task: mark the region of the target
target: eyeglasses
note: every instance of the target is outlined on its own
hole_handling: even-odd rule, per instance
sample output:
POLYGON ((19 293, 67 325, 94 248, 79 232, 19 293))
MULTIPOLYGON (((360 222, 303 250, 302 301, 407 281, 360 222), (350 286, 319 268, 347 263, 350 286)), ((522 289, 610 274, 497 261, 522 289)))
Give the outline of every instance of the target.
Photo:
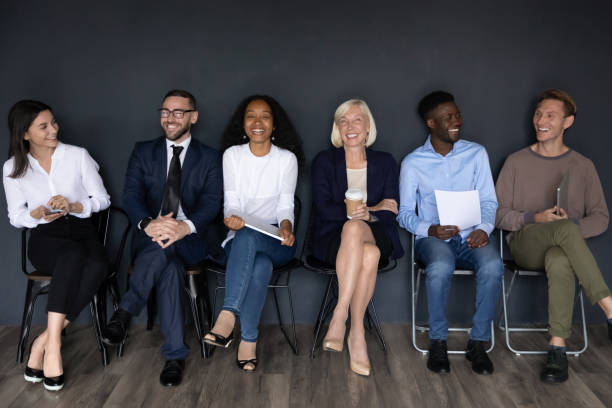
POLYGON ((164 108, 160 108, 159 110, 161 118, 167 118, 172 114, 175 118, 179 119, 183 118, 185 113, 191 112, 195 112, 195 109, 185 110, 181 109, 169 110, 164 108))

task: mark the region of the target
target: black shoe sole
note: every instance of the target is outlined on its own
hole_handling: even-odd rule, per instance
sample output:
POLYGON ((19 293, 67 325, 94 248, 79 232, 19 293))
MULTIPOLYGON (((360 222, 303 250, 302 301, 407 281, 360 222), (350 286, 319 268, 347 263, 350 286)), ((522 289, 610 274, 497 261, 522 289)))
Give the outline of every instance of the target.
POLYGON ((437 370, 433 368, 428 364, 427 363, 427 368, 431 371, 438 374, 449 374, 450 372, 450 365, 448 369, 448 370, 445 368, 441 368, 437 369, 437 370))
POLYGON ((124 342, 125 342, 128 336, 126 334, 123 339, 117 342, 115 342, 110 339, 105 337, 101 337, 100 340, 105 344, 111 346, 116 346, 120 345, 124 342))
POLYGON ((568 379, 568 375, 564 375, 566 376, 558 377, 540 377, 541 382, 548 384, 559 384, 564 382, 568 379))

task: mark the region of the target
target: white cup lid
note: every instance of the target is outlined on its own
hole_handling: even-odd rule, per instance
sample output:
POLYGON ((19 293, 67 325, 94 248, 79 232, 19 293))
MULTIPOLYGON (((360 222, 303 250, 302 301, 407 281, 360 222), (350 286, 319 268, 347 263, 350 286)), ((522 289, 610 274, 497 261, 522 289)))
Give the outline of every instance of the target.
POLYGON ((345 198, 349 200, 363 200, 363 195, 362 191, 358 188, 349 188, 345 193, 345 198))

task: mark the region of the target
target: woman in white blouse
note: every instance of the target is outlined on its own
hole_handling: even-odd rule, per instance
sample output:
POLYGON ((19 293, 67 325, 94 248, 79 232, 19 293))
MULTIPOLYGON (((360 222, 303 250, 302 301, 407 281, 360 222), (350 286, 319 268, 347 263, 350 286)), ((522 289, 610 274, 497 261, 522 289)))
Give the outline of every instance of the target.
POLYGON ((302 145, 299 137, 283 108, 270 96, 254 95, 247 98, 238 106, 224 134, 223 176, 224 180, 224 223, 230 230, 223 244, 227 256, 226 271, 226 290, 223 308, 212 330, 203 338, 207 343, 227 348, 232 341, 236 315, 241 319, 241 341, 238 348, 237 366, 246 371, 255 371, 257 363, 256 354, 257 329, 273 267, 287 263, 293 258, 296 245, 293 233, 294 215, 294 195, 298 172, 298 163, 303 161, 302 145), (247 217, 265 224, 278 224, 279 240, 244 226, 247 217))
POLYGON ((54 391, 63 388, 64 380, 61 352, 61 331, 69 322, 74 320, 95 294, 109 269, 103 247, 99 240, 94 226, 90 219, 91 214, 107 208, 111 203, 98 172, 98 166, 85 149, 59 142, 57 137, 59 127, 49 106, 37 101, 24 100, 14 104, 9 113, 10 144, 9 149, 11 157, 3 165, 3 178, 10 223, 16 227, 31 228, 28 250, 28 256, 35 269, 48 272, 52 274, 47 305, 48 318, 46 330, 33 341, 24 376, 27 381, 37 383, 43 381, 45 388, 54 391))

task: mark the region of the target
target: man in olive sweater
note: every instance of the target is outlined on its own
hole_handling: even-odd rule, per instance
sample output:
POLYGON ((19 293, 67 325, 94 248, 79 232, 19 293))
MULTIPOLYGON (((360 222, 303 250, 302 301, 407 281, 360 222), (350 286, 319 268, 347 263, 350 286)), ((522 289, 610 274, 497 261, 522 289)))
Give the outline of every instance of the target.
POLYGON ((567 147, 563 141, 564 132, 574 123, 576 112, 576 105, 572 98, 564 91, 554 89, 546 91, 540 96, 533 119, 536 136, 536 143, 510 155, 507 159, 499 175, 496 186, 498 205, 496 227, 513 232, 508 235, 510 249, 516 263, 524 268, 545 270, 548 280, 550 340, 547 361, 541 373, 541 380, 548 383, 563 382, 568 378, 568 365, 565 350, 565 339, 570 336, 575 289, 575 277, 577 277, 590 301, 599 304, 608 319, 608 333, 612 342, 612 297, 593 256, 585 242, 585 238, 602 234, 607 228, 610 217, 599 178, 592 161, 567 147), (556 189, 568 172, 568 208, 556 208, 556 189))

